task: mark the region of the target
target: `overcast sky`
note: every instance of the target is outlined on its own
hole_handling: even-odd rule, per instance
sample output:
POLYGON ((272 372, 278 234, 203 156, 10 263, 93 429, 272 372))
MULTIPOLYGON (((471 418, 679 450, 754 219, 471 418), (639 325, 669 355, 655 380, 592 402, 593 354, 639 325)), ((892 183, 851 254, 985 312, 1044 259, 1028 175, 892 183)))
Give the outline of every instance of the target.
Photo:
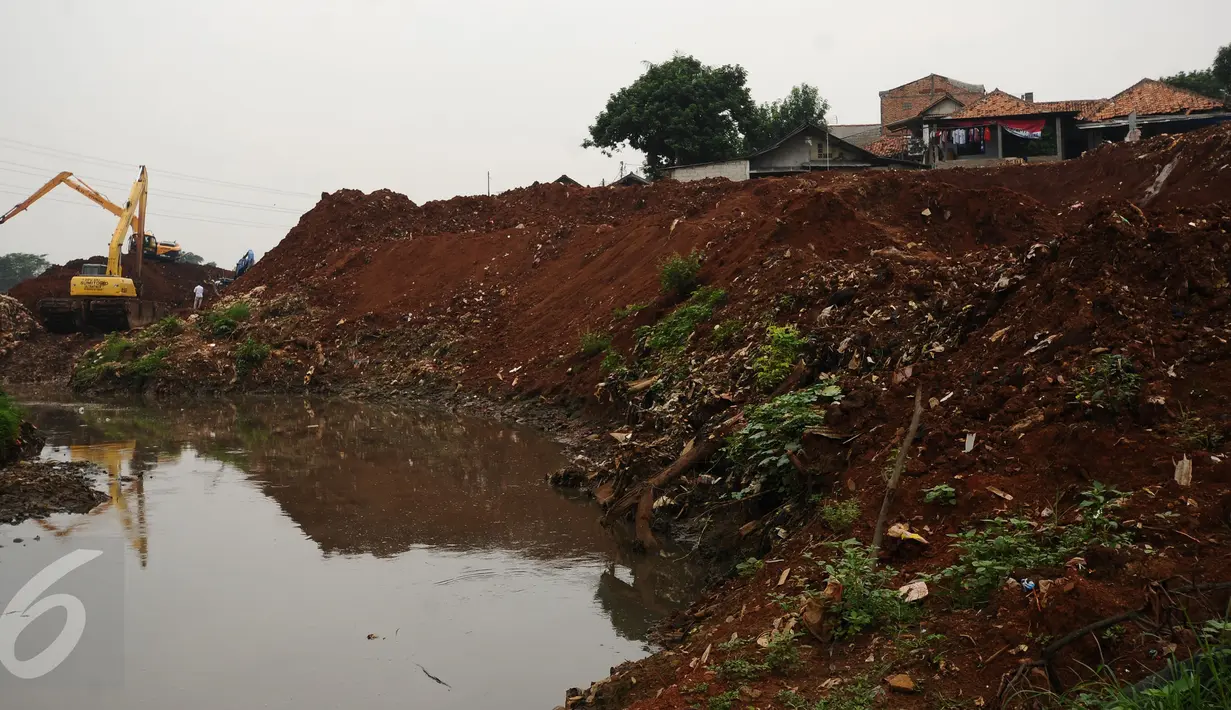
MULTIPOLYGON (((1031 90, 1041 100, 1107 97, 1141 79, 1209 65, 1219 45, 1231 42, 1231 1, 1213 0, 975 3, 658 0, 417 1, 413 0, 0 0, 0 213, 60 170, 74 171, 121 205, 139 163, 150 167, 150 232, 229 267, 250 247, 260 254, 272 247, 325 190, 391 188, 423 201, 484 192, 489 169, 493 192, 569 174, 587 185, 618 176, 620 159, 639 165, 636 152, 610 159, 579 146, 609 95, 676 51, 693 54, 706 63, 744 65, 756 101, 774 100, 802 81, 817 85, 839 123, 878 122, 878 93, 932 72, 1016 94, 1031 90)), ((45 253, 55 262, 103 252, 115 219, 64 186, 26 212, 0 227, 0 250, 45 253)))

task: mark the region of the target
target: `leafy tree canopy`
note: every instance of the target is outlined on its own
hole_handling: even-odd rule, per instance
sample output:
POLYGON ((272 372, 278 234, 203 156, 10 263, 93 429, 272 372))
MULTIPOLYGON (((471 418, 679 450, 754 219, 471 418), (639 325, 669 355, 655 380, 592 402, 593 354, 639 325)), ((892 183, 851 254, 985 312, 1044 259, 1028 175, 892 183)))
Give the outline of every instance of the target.
POLYGON ((753 125, 757 111, 746 85, 746 71, 738 65, 710 67, 691 56, 677 54, 670 61, 650 65, 641 77, 612 96, 589 130, 590 136, 582 145, 602 149, 606 155, 626 145, 646 154, 646 171, 655 177, 667 166, 727 159, 736 156, 744 146, 743 137, 753 125))
POLYGON ((1209 68, 1191 71, 1180 72, 1174 75, 1162 77, 1162 81, 1171 85, 1224 101, 1231 100, 1231 43, 1219 49, 1213 62, 1209 68))
POLYGON ((182 262, 190 264, 199 265, 204 263, 203 257, 191 252, 183 252, 178 259, 182 262))
POLYGON ((722 160, 768 148, 808 122, 824 126, 828 105, 816 87, 804 83, 794 87, 785 99, 755 105, 746 84, 747 72, 738 65, 711 67, 688 55, 678 55, 661 64, 649 64, 643 76, 611 96, 605 108, 597 117, 582 147, 597 147, 607 154, 627 146, 646 153, 646 173, 653 178, 661 176, 665 167, 722 160))
POLYGON ((753 127, 747 138, 749 152, 765 149, 780 141, 805 124, 826 125, 825 115, 829 107, 828 103, 819 94, 817 87, 805 83, 793 87, 786 98, 758 106, 753 127))
POLYGON ((46 260, 45 255, 40 255, 24 253, 10 253, 0 256, 0 292, 6 291, 13 286, 22 281, 40 274, 52 264, 46 260))

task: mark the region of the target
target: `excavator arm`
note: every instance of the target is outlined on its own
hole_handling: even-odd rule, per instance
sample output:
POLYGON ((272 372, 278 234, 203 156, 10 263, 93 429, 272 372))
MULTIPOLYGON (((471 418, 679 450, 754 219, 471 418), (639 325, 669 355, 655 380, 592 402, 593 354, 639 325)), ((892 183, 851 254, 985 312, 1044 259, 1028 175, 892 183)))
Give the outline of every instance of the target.
POLYGON ((86 184, 70 172, 65 171, 58 174, 37 190, 28 198, 14 207, 6 213, 0 216, 0 224, 27 209, 34 203, 62 183, 73 189, 118 217, 124 210, 110 201, 103 195, 86 184))
MULTIPOLYGON (((107 276, 121 276, 121 250, 124 240, 129 228, 137 219, 140 223, 139 228, 144 228, 145 209, 148 187, 146 170, 145 166, 141 166, 139 176, 132 186, 127 203, 119 216, 119 221, 111 239, 108 251, 107 276)), ((137 249, 141 250, 141 245, 137 244, 137 249)), ((137 231, 140 240, 141 231, 137 231)))

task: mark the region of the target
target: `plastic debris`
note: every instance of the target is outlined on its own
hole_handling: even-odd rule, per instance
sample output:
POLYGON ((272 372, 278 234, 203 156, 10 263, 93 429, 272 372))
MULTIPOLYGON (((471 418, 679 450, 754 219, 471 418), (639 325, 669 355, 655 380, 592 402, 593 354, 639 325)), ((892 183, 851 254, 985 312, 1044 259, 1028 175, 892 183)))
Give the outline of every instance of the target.
POLYGON ((1192 462, 1185 454, 1182 459, 1176 464, 1175 469, 1174 478, 1178 485, 1182 487, 1188 487, 1192 485, 1192 462))

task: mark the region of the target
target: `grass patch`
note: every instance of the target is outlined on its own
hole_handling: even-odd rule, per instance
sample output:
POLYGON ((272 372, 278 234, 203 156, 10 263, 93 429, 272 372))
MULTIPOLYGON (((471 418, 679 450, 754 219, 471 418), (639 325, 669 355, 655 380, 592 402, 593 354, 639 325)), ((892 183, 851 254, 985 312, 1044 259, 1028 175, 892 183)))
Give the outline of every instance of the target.
POLYGON ((986 521, 986 526, 980 530, 968 530, 952 536, 956 541, 953 546, 962 550, 957 564, 943 570, 932 578, 947 584, 960 601, 973 604, 983 604, 1014 570, 1062 566, 1068 560, 1095 545, 1118 547, 1131 542, 1131 533, 1122 531, 1113 510, 1116 502, 1128 495, 1096 482, 1091 489, 1082 492, 1075 522, 1065 526, 1054 522, 1038 530, 1031 521, 1018 518, 998 518, 986 521))
POLYGON ((1174 432, 1188 448, 1210 451, 1217 451, 1225 441, 1225 437, 1220 427, 1212 422, 1204 421, 1187 410, 1182 410, 1174 426, 1174 432))
POLYGON ((715 311, 726 299, 726 292, 721 289, 713 287, 705 287, 698 290, 683 304, 652 326, 643 326, 637 329, 637 335, 651 351, 675 351, 683 349, 698 325, 710 319, 715 311))
POLYGON ((162 338, 168 338, 176 336, 184 330, 184 321, 176 316, 168 316, 145 328, 142 332, 143 336, 162 338))
POLYGON ((1120 684, 1110 670, 1106 670, 1100 680, 1077 687, 1071 697, 1058 700, 1057 706, 1074 710, 1184 710, 1200 708, 1231 710, 1231 650, 1206 647, 1184 663, 1170 658, 1165 672, 1170 680, 1141 690, 1120 684))
POLYGON ((731 710, 739 699, 737 690, 730 690, 718 695, 710 698, 707 702, 707 710, 731 710))
POLYGON ((952 506, 956 505, 956 491, 952 486, 945 484, 941 484, 925 490, 924 503, 952 506))
POLYGON ((606 355, 600 364, 601 371, 611 374, 621 377, 627 374, 628 370, 623 357, 616 350, 608 349, 606 355))
POLYGON ((20 407, 4 392, 0 390, 0 461, 5 461, 12 457, 20 431, 23 416, 20 407))
POLYGON ((200 322, 200 326, 203 331, 217 337, 227 337, 234 333, 240 323, 248 320, 251 315, 251 307, 247 302, 238 301, 223 309, 215 309, 202 315, 200 322))
POLYGON ((729 319, 723 321, 715 326, 712 331, 710 336, 713 343, 720 347, 726 347, 732 345, 736 340, 739 334, 743 331, 744 325, 741 321, 734 319, 729 319))
POLYGON ((1087 405, 1105 408, 1115 412, 1133 406, 1140 391, 1143 380, 1132 361, 1120 355, 1103 354, 1078 375, 1073 385, 1073 393, 1077 401, 1087 405))
POLYGON ((252 371, 259 368, 269 356, 270 346, 255 340, 250 337, 236 348, 235 365, 238 378, 244 378, 252 371))
POLYGON ((765 389, 773 389, 787 378, 807 343, 795 326, 790 324, 782 326, 770 326, 766 333, 766 342, 760 346, 752 363, 758 385, 765 389))
POLYGON ((71 377, 71 382, 74 388, 87 388, 99 383, 105 373, 111 372, 117 380, 126 381, 131 384, 140 385, 152 377, 162 368, 165 359, 170 352, 168 348, 162 347, 140 354, 125 361, 126 356, 134 355, 139 345, 145 345, 144 340, 139 343, 128 339, 117 333, 110 333, 102 343, 87 351, 78 359, 71 377))
POLYGON ((118 374, 122 377, 129 378, 139 383, 143 382, 151 377, 162 368, 165 359, 169 352, 168 348, 162 347, 143 355, 120 368, 118 374))
POLYGON ((745 682, 757 679, 768 673, 770 669, 767 663, 753 663, 745 659, 729 659, 712 667, 719 679, 728 682, 745 682))
POLYGON ((610 346, 611 340, 611 336, 608 334, 591 331, 583 333, 580 337, 580 352, 585 357, 592 357, 607 350, 610 346))
POLYGON ((848 638, 866 629, 890 623, 900 624, 916 617, 919 610, 905 602, 895 589, 888 586, 896 573, 891 567, 876 564, 876 556, 870 549, 854 539, 826 544, 839 553, 833 560, 822 564, 830 579, 842 583, 841 622, 835 631, 835 639, 848 638))
POLYGON ((828 528, 835 533, 847 533, 858 519, 861 512, 860 504, 855 498, 826 504, 821 509, 821 518, 828 528))
POLYGON ((725 450, 730 459, 753 478, 748 484, 773 483, 785 492, 792 492, 798 487, 797 472, 788 455, 801 449, 803 432, 809 427, 820 425, 824 420, 824 414, 814 407, 818 400, 839 401, 842 393, 835 380, 827 379, 808 388, 778 396, 767 403, 744 410, 747 423, 743 429, 727 438, 725 450))
POLYGON ((635 303, 629 304, 622 308, 615 308, 612 314, 614 319, 618 320, 622 320, 632 316, 650 306, 648 303, 635 303))
POLYGON ((678 253, 674 253, 660 264, 660 283, 662 290, 667 293, 673 293, 680 297, 685 297, 691 294, 696 288, 703 255, 694 249, 688 256, 683 256, 678 253))

